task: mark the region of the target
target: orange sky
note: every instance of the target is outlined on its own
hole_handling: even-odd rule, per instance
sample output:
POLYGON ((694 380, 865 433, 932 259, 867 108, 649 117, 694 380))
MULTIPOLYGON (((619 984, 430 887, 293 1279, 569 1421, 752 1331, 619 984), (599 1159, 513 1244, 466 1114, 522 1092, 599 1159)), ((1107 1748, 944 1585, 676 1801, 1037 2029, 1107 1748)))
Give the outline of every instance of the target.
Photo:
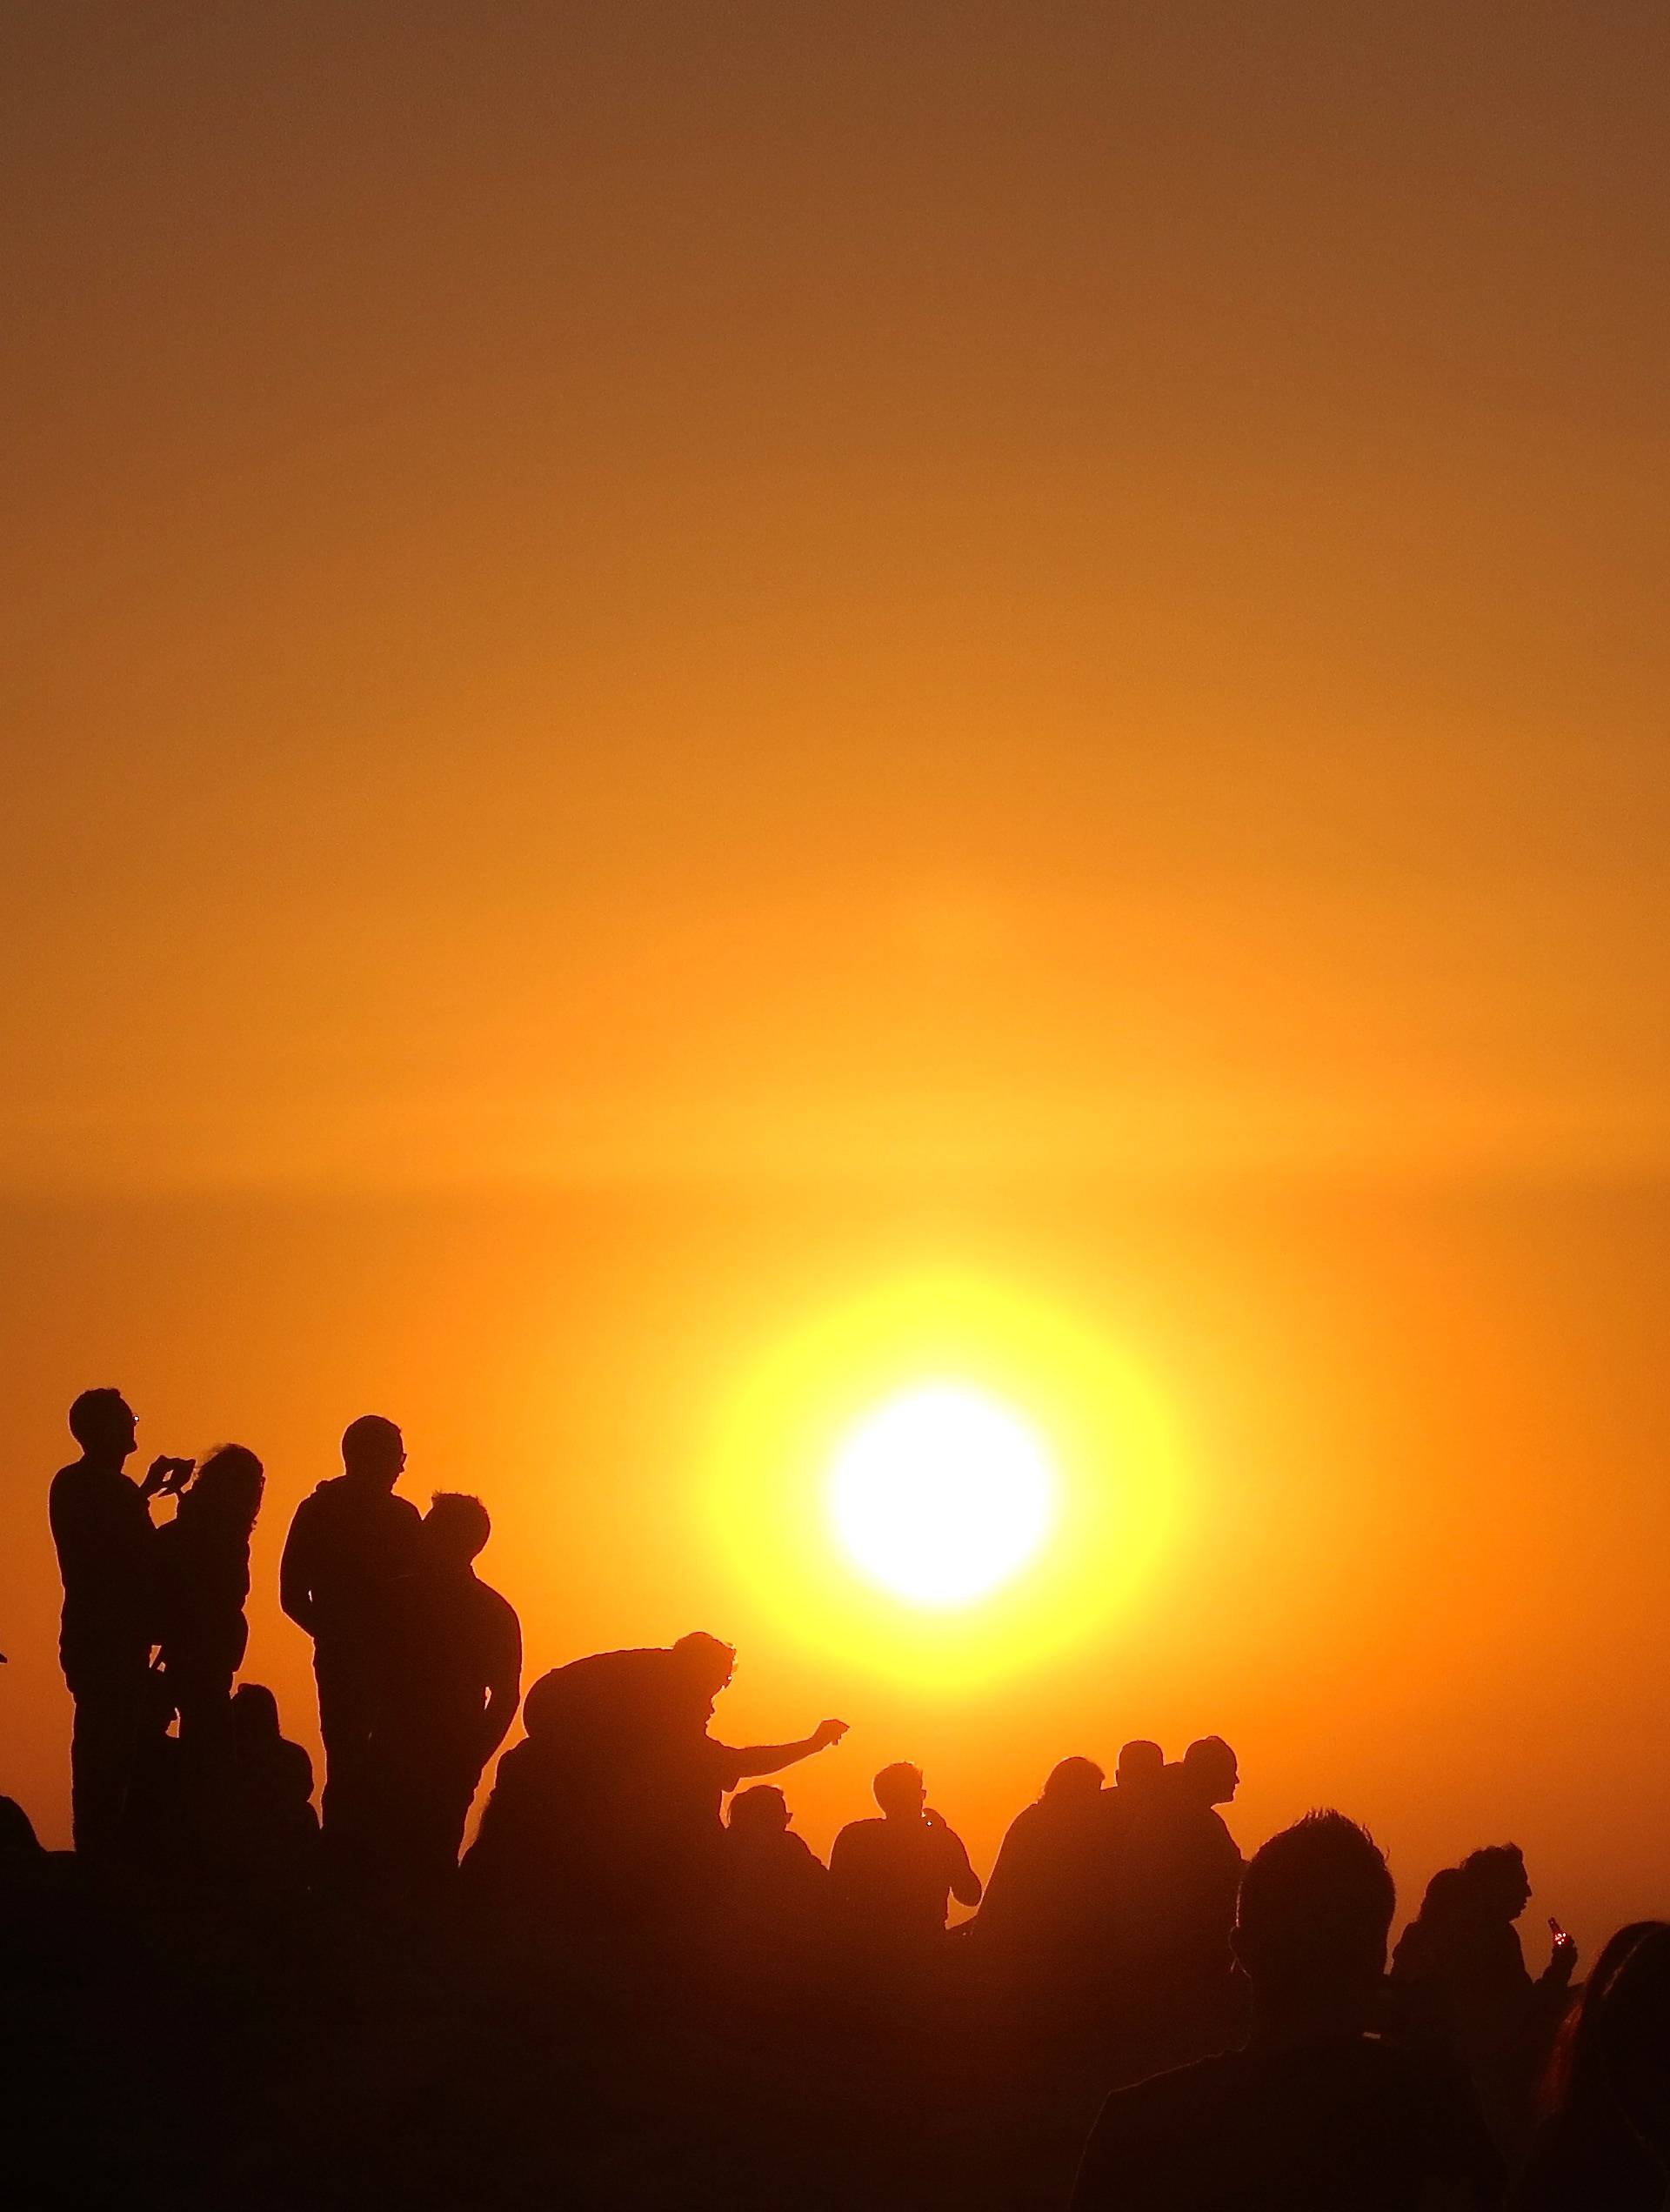
MULTIPOLYGON (((692 1580, 736 1617, 682 1516, 727 1387, 791 1319, 828 1310, 898 1266, 971 1260, 1138 1349, 1181 1413, 1199 1511, 1142 1617, 1046 1686, 1112 1751, 1083 1680, 1131 1681, 1178 1730, 1240 1728, 1254 1822, 1329 1794, 1432 1853, 1523 1828, 1602 1918, 1651 1865, 1647 1815, 1619 1823, 1616 1877, 1589 1870, 1535 1735, 1628 1802, 1648 1634, 1642 1532, 1661 1537, 1660 1183, 1670 1152, 1665 689, 1666 19, 1634 0, 1494 10, 1299 5, 321 5, 22 8, 12 11, 0 148, 14 448, 4 539, 5 804, 0 813, 3 1477, 23 1539, 3 1565, 6 1727, 43 1827, 62 1789, 40 1500, 75 1387, 124 1380, 158 1448, 247 1433, 273 1467, 267 1548, 348 1415, 376 1402, 414 1422, 414 1455, 507 1507, 492 1560, 555 1659, 577 1638, 677 1633, 692 1580), (1394 1654, 1372 1752, 1310 1704, 1342 1618, 1355 1668, 1394 1654), (1241 1576, 1206 1528, 1254 1544, 1241 1576)), ((1035 1680, 996 1718, 912 1714, 955 1759, 980 1834, 1034 1767, 1035 1680)), ((779 1678, 823 1710, 808 1657, 765 1642, 732 1698, 779 1678)), ((256 1653, 297 1694, 300 1657, 267 1608, 256 1653)))

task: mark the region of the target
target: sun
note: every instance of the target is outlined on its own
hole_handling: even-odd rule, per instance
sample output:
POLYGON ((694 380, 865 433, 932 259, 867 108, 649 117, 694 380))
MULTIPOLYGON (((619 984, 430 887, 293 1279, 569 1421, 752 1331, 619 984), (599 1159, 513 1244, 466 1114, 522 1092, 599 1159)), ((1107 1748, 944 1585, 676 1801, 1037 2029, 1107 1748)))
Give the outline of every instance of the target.
POLYGON ((829 1472, 828 1506, 833 1529, 848 1558, 871 1582, 921 1607, 952 1607, 970 1604, 1011 1580, 1037 1555, 1054 1526, 1057 1507, 1056 1474, 1040 1438, 1017 1412, 979 1389, 959 1381, 923 1382, 891 1395, 849 1429, 836 1452, 829 1472))

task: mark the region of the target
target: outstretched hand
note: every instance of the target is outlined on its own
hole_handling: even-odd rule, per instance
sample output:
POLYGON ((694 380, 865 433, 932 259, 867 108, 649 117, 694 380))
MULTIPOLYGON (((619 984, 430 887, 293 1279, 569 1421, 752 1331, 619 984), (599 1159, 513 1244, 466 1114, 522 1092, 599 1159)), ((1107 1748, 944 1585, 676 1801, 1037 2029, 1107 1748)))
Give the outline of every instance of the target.
POLYGON ((818 1750, 832 1747, 839 1742, 848 1731, 849 1724, 839 1719, 829 1718, 820 1722, 813 1733, 812 1741, 814 1748, 818 1750))

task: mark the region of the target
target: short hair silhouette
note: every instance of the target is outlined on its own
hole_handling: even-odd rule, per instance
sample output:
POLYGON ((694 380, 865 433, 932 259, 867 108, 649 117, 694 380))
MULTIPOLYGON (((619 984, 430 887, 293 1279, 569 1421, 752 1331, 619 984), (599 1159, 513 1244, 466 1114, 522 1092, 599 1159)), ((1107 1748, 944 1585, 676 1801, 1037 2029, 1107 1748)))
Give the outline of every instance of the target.
POLYGON ((1239 1780, 1239 1761, 1232 1748, 1221 1737, 1209 1736, 1189 1744, 1182 1763, 1184 1775, 1192 1786, 1198 1786, 1204 1795, 1206 1791, 1222 1791, 1222 1796, 1206 1799, 1207 1802, 1222 1802, 1233 1794, 1239 1780))
POLYGON ((897 1812, 902 1814, 914 1813, 919 1808, 924 1785, 923 1771, 910 1761, 897 1761, 881 1769, 873 1778, 872 1789, 876 1802, 884 1814, 897 1812))
POLYGON ((738 1792, 731 1799, 727 1814, 727 1826, 733 1830, 752 1834, 783 1831, 788 1826, 791 1815, 783 1790, 772 1785, 762 1783, 738 1792))
POLYGON ((351 1421, 343 1433, 341 1449, 344 1470, 350 1475, 369 1480, 387 1479, 391 1485, 404 1458, 404 1438, 398 1425, 385 1416, 365 1413, 351 1421))
POLYGON ((1159 1744, 1147 1740, 1133 1740, 1122 1746, 1116 1766, 1116 1784, 1126 1787, 1157 1781, 1165 1771, 1165 1754, 1159 1744))
POLYGON ((477 1557, 484 1547, 491 1533, 491 1517, 479 1498, 469 1494, 438 1492, 434 1494, 424 1524, 432 1540, 439 1544, 450 1555, 467 1564, 477 1557))
POLYGON ((116 1425, 132 1414, 122 1391, 111 1386, 92 1387, 79 1393, 70 1406, 67 1420, 72 1436, 84 1451, 93 1449, 109 1440, 116 1425))
POLYGON ((1236 1955, 1261 1999, 1283 2003, 1347 1995, 1375 1985, 1384 1970, 1387 1939, 1396 1902, 1395 1886, 1384 1856, 1366 1829, 1335 1810, 1316 1810, 1265 1843, 1248 1864, 1241 1879, 1233 1940, 1236 1955))
POLYGON ((1072 1755, 1060 1761, 1052 1770, 1044 1785, 1042 1794, 1044 1800, 1052 1803, 1092 1798, 1099 1794, 1105 1781, 1105 1772, 1099 1765, 1085 1756, 1072 1755))
POLYGON ((721 1689, 730 1681, 736 1661, 735 1648, 711 1634, 698 1631, 679 1638, 671 1648, 685 1672, 705 1686, 721 1689))

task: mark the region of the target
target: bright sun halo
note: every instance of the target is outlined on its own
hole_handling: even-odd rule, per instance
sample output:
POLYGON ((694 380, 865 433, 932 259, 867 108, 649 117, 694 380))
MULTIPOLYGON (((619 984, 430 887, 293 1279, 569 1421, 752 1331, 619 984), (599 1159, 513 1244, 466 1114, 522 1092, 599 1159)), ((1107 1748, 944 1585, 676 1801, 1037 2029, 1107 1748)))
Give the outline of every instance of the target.
POLYGON ((829 1500, 834 1529, 846 1554, 868 1580, 922 1607, 952 1607, 971 1602, 1009 1580, 1036 1554, 1054 1521, 1056 1484, 1049 1458, 1039 1437, 1015 1412, 978 1389, 958 1382, 933 1382, 898 1392, 861 1420, 843 1440, 831 1467, 829 1500))

